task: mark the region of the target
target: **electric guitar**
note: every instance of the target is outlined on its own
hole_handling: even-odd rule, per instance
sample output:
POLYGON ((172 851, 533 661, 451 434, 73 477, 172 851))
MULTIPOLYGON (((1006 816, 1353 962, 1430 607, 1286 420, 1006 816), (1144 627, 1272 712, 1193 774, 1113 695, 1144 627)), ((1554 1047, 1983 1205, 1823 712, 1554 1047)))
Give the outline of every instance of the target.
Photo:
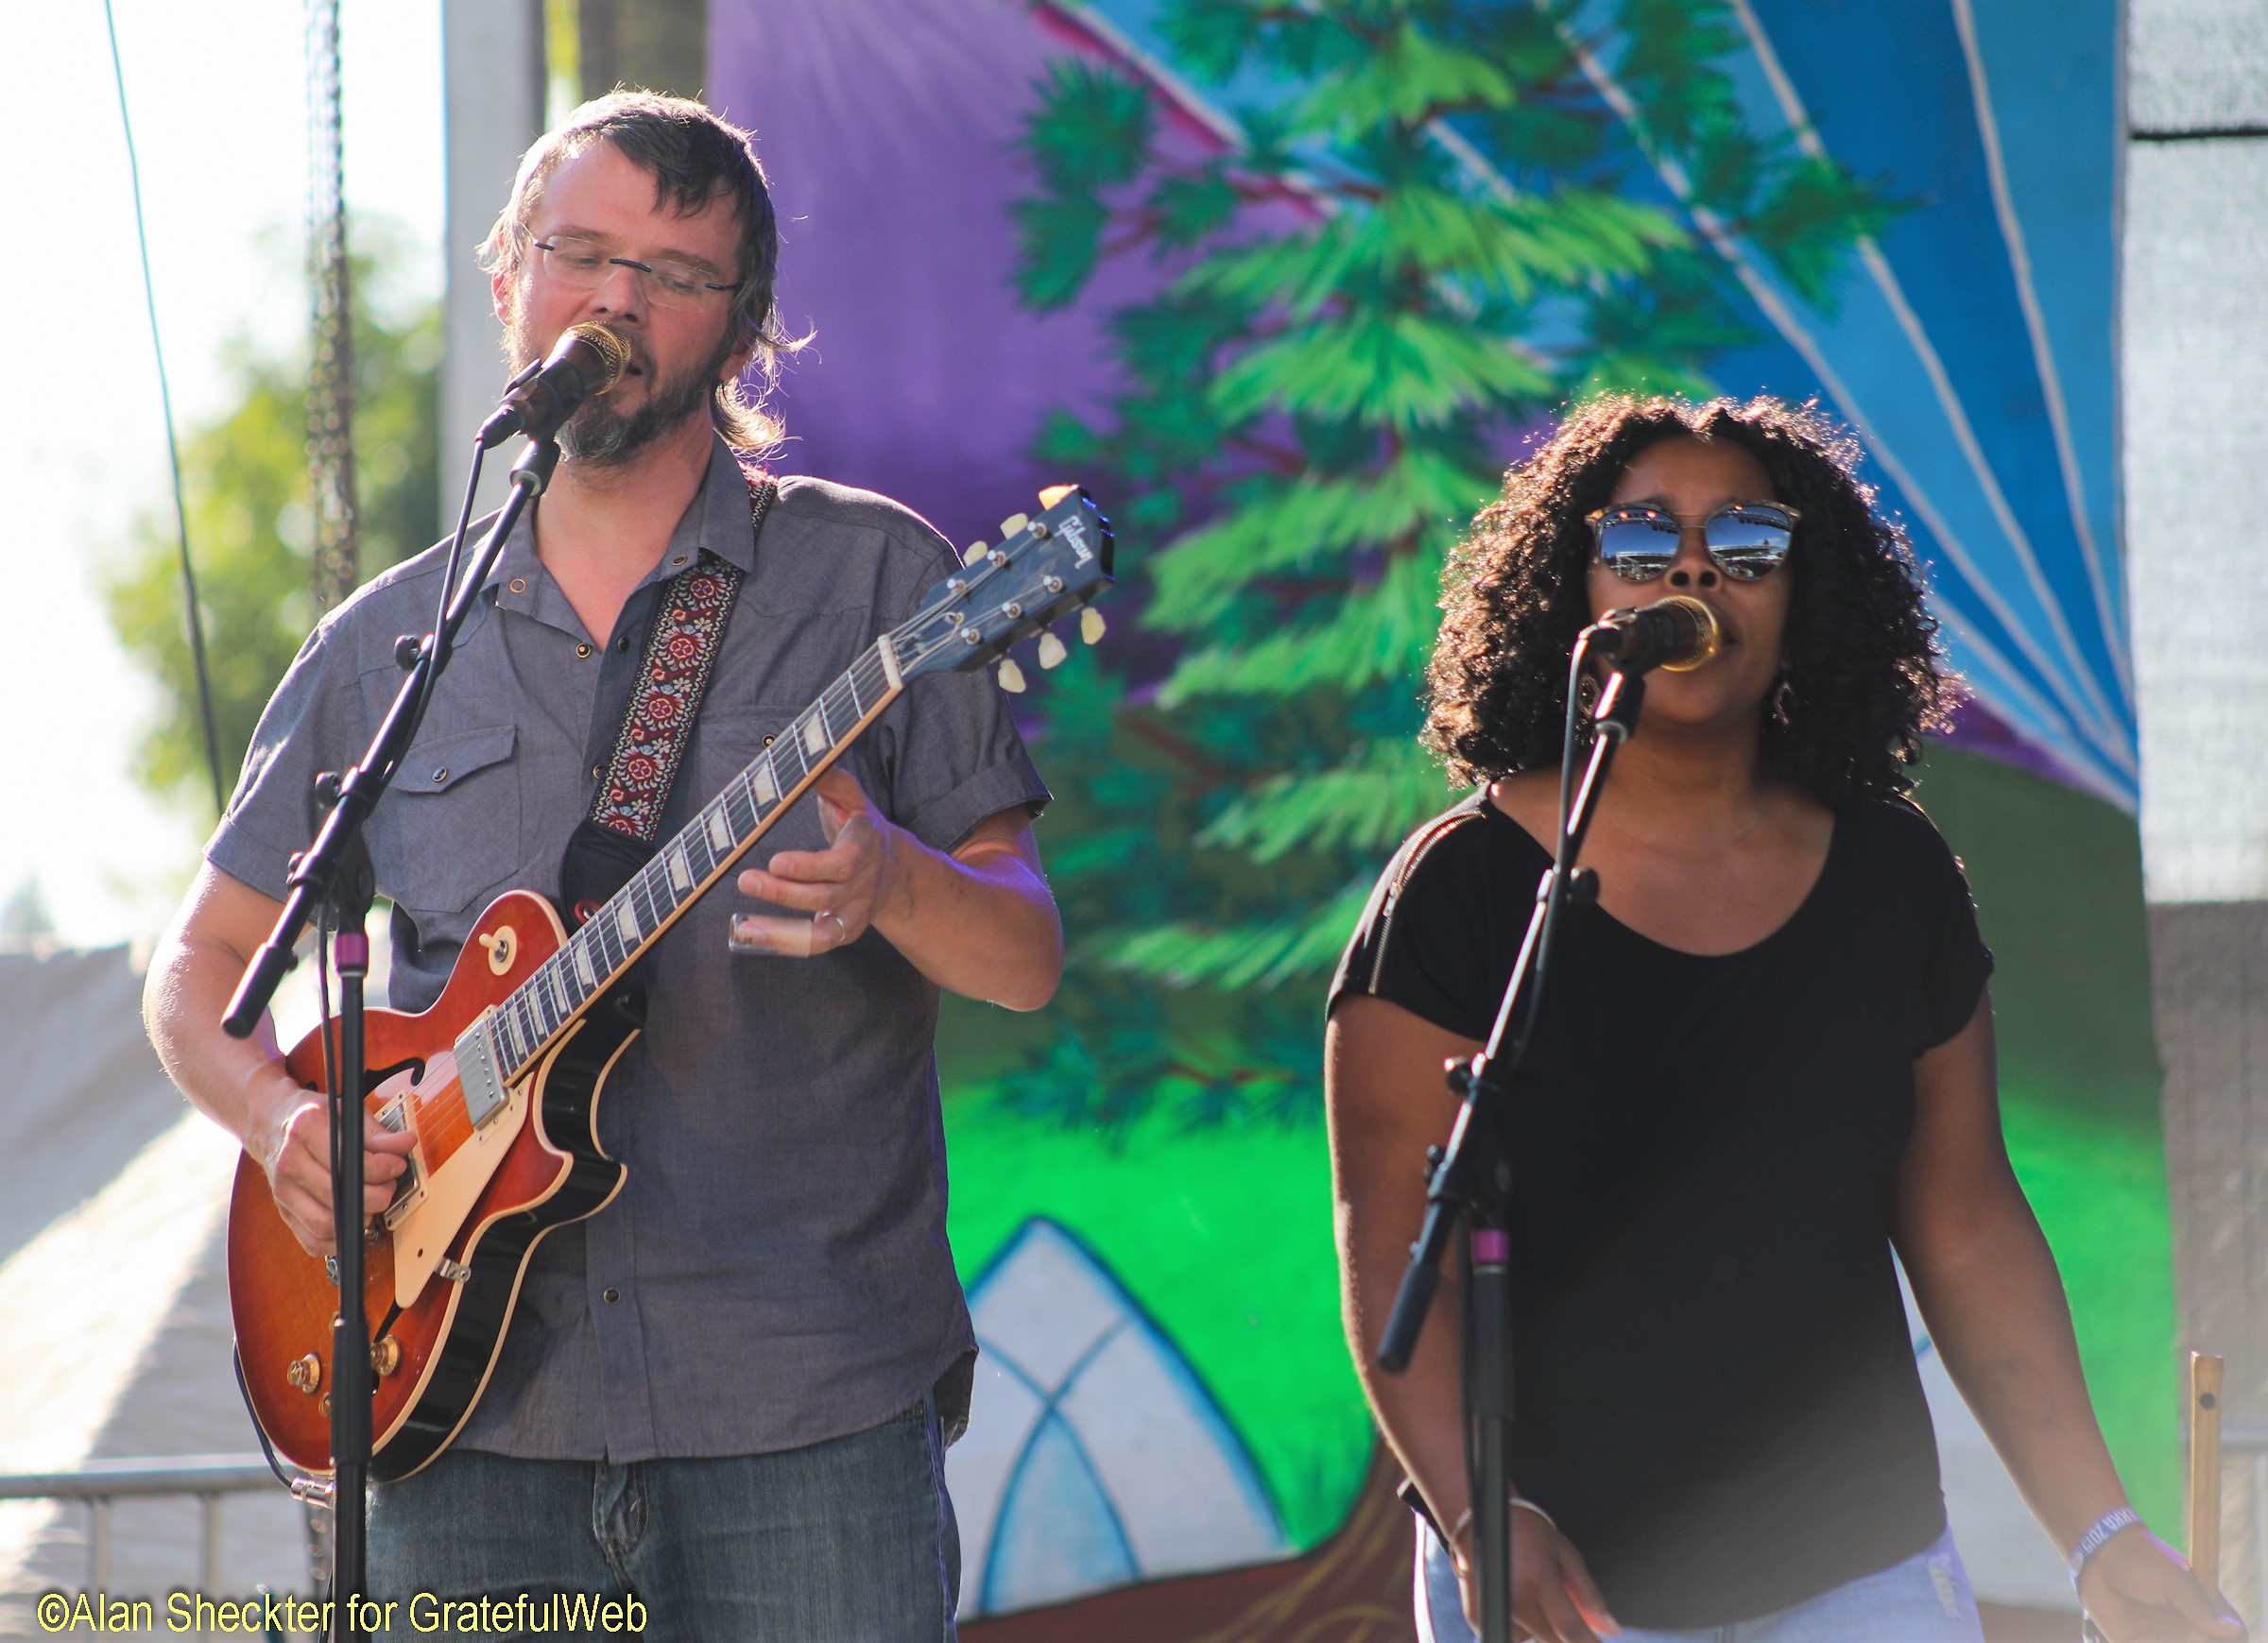
MULTIPOLYGON (((915 616, 881 637, 620 889, 570 933, 547 897, 509 891, 484 910, 436 1003, 421 1015, 369 1011, 363 1087, 369 1121, 417 1138, 409 1170, 392 1204, 370 1223, 364 1303, 374 1371, 372 1479, 397 1480, 431 1463, 464 1426, 492 1371, 531 1252, 548 1230, 595 1214, 618 1193, 627 1172, 598 1145, 595 1109, 609 1070, 641 1028, 643 1002, 627 973, 694 901, 713 888, 917 676, 981 667, 1096 596, 1111 579, 1112 532, 1083 489, 1058 486, 1041 493, 1042 516, 1005 522, 1003 540, 931 590, 915 616)), ((231 1307, 247 1401, 274 1449, 309 1473, 329 1472, 332 1321, 340 1305, 333 1263, 307 1254, 282 1220, 263 1169, 247 1155, 239 1163, 227 1229, 231 1307)), ((285 1057, 289 1071, 311 1090, 323 1087, 322 1026, 285 1057)), ((1061 660, 1061 642, 1043 636, 1041 661, 1061 660)), ((1082 611, 1088 639, 1100 636, 1100 616, 1082 611)), ((1012 661, 1003 661, 1004 685, 1022 688, 1012 661)))

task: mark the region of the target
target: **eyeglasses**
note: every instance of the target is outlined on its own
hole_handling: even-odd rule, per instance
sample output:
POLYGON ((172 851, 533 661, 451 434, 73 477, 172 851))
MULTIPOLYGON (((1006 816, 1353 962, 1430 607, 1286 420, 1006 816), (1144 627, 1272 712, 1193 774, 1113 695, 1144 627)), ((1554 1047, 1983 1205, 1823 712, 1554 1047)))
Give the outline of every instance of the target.
POLYGON ((655 307, 683 309, 700 308, 712 300, 711 294, 736 292, 746 281, 722 283, 708 279, 708 269, 680 260, 663 258, 648 263, 615 255, 604 243, 576 236, 555 235, 551 239, 532 241, 546 277, 576 289, 596 289, 610 275, 610 268, 619 265, 638 271, 647 299, 655 307))
MULTIPOLYGON (((1728 578, 1749 582, 1764 575, 1785 561, 1799 515, 1794 508, 1775 503, 1735 503, 1720 509, 1702 522, 1704 539, 1710 561, 1728 578)), ((1586 517, 1595 536, 1600 559, 1617 577, 1629 582, 1648 582, 1668 570, 1677 553, 1683 527, 1679 515, 1648 505, 1602 508, 1586 517)))

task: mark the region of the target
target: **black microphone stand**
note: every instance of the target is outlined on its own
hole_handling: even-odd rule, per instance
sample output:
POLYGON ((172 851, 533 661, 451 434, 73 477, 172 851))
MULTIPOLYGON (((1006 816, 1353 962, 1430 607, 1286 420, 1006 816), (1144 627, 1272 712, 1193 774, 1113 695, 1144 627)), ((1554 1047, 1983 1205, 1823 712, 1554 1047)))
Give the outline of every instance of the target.
POLYGON ((533 441, 511 471, 509 494, 464 575, 450 588, 435 634, 400 641, 396 654, 408 674, 361 761, 337 780, 335 796, 310 848, 296 859, 287 881, 288 898, 270 935, 248 967, 222 1020, 224 1031, 239 1039, 250 1035, 293 961, 293 948, 311 916, 323 909, 324 926, 335 931, 335 952, 341 986, 330 1103, 335 1255, 328 1259, 340 1299, 333 1339, 331 1426, 334 1523, 332 1638, 357 1641, 369 1635, 366 1495, 372 1443, 372 1346, 366 1312, 364 1181, 365 1082, 363 986, 370 952, 365 923, 375 888, 361 831, 406 753, 462 625, 520 516, 548 483, 560 453, 555 438, 533 441))
POLYGON ((1512 1406, 1508 1230, 1514 1177, 1502 1125, 1503 1104, 1523 1066, 1542 1005, 1548 963, 1566 907, 1596 901, 1596 871, 1575 866, 1597 797, 1620 744, 1634 730, 1644 693, 1641 673, 1613 668, 1590 710, 1595 739, 1580 786, 1573 783, 1578 682, 1584 674, 1591 630, 1585 631, 1572 660, 1558 827, 1553 864, 1538 883, 1536 905, 1486 1047, 1467 1064, 1450 1063, 1447 1082, 1464 1100, 1447 1145, 1429 1149, 1428 1209, 1374 1360, 1383 1371, 1399 1374, 1407 1366, 1434 1296, 1453 1224, 1461 1216, 1469 1228, 1469 1279, 1464 1284, 1462 1372, 1475 1564, 1479 1573, 1482 1643, 1512 1643, 1508 1455, 1512 1406), (1504 1044, 1524 992, 1525 1007, 1518 1035, 1504 1044))

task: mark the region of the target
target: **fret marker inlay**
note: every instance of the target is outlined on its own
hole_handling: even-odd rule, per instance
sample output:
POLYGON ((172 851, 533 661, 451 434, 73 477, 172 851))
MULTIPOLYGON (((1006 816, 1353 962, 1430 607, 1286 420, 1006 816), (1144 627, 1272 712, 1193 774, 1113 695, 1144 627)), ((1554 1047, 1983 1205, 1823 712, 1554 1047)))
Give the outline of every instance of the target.
POLYGON ((751 779, 751 785, 754 796, 760 805, 768 805, 776 801, 780 795, 770 762, 767 759, 756 767, 751 779))
POLYGON ((711 812, 708 826, 708 833, 714 850, 720 854, 729 851, 733 842, 729 823, 721 806, 711 812))
POLYGON ((805 723, 803 740, 806 747, 812 755, 818 756, 827 753, 830 744, 822 711, 816 712, 805 723))
POLYGON ((691 890, 693 881, 692 876, 681 846, 672 847, 667 853, 667 864, 670 881, 676 890, 681 895, 691 890))
POLYGON ((627 948, 634 948, 640 940, 641 934, 636 915, 627 900, 617 913, 617 925, 627 948))

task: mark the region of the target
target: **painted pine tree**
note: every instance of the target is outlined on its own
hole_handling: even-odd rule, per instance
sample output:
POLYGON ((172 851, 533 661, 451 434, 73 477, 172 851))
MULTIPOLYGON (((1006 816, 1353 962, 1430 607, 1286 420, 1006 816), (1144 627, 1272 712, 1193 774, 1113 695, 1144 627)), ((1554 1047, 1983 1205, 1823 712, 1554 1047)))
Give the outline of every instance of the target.
POLYGON ((1238 115, 1242 139, 1205 158, 1162 129, 1157 93, 1109 72, 1066 60, 1044 85, 1024 140, 1037 188, 1019 205, 1023 298, 1039 309, 1070 303, 1105 258, 1151 255, 1171 272, 1159 299, 1111 317, 1124 389, 1097 422, 1059 413, 1041 435, 1042 454, 1110 499, 1133 575, 1113 614, 1138 631, 1047 676, 1045 762, 1060 798, 1048 857, 1075 955, 1047 1045, 1003 1089, 1024 1110, 1116 1126, 1162 1103, 1193 1122, 1318 1112, 1321 988, 1380 866, 1403 834, 1454 797, 1415 739, 1444 559, 1527 434, 1572 395, 1604 387, 1705 391, 1708 356, 1745 337, 1729 278, 1693 231, 1696 220, 1748 242, 1807 300, 1825 305, 1848 246, 1893 210, 1881 190, 1744 128, 1721 61, 1739 41, 1717 0, 1634 0, 1580 7, 1517 0, 1173 0, 1162 20, 1180 72, 1261 97, 1238 115), (1677 201, 1656 180, 1667 169, 1689 186, 1677 201))

